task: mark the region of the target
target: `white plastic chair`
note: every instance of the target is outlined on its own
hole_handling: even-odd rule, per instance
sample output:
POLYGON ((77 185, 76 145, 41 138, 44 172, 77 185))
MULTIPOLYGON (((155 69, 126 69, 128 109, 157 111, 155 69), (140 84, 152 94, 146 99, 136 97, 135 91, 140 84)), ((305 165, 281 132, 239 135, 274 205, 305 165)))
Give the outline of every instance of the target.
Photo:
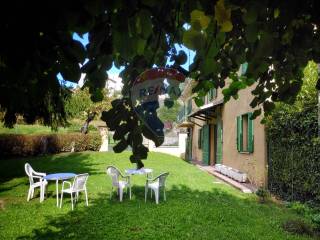
POLYGON ((129 197, 131 200, 131 189, 130 176, 128 175, 123 175, 116 167, 112 166, 108 166, 106 170, 107 175, 111 176, 112 184, 110 195, 110 199, 111 199, 114 186, 116 188, 117 188, 120 202, 122 202, 123 196, 123 191, 126 187, 127 189, 127 193, 129 188, 129 197))
POLYGON ((25 166, 25 171, 28 177, 29 177, 29 181, 30 185, 28 193, 27 200, 28 201, 32 198, 33 198, 35 188, 39 187, 40 189, 40 201, 41 203, 44 199, 45 188, 48 183, 43 177, 46 176, 46 173, 37 172, 33 170, 33 169, 29 163, 26 163, 25 166))
POLYGON ((71 197, 72 211, 74 208, 74 198, 77 202, 79 197, 79 192, 85 192, 86 204, 88 207, 88 200, 86 184, 89 174, 87 173, 84 174, 80 174, 75 176, 73 183, 72 183, 69 181, 63 181, 62 186, 61 194, 60 209, 62 206, 63 197, 64 193, 67 193, 71 195, 71 197), (69 184, 69 188, 65 188, 65 184, 69 184))
POLYGON ((152 197, 152 190, 154 191, 155 195, 156 204, 160 203, 159 202, 160 187, 161 188, 163 188, 164 198, 165 202, 166 200, 165 183, 166 179, 169 174, 168 172, 164 173, 163 173, 153 179, 148 179, 146 180, 145 191, 145 201, 146 203, 148 190, 150 187, 151 191, 151 199, 152 197))

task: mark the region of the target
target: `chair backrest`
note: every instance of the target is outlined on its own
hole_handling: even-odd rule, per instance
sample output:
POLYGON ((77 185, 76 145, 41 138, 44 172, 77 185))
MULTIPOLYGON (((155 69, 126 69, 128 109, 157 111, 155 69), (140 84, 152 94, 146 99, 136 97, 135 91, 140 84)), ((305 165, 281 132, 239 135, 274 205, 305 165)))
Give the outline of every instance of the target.
POLYGON ((79 174, 75 176, 72 188, 74 190, 80 191, 78 190, 84 190, 86 187, 86 183, 89 176, 88 172, 83 174, 79 174))
POLYGON ((112 166, 108 166, 106 170, 107 175, 109 175, 111 177, 112 181, 112 185, 114 186, 118 186, 119 182, 119 177, 121 174, 120 169, 119 171, 116 167, 112 166))
POLYGON ((33 174, 34 170, 33 169, 29 163, 26 163, 25 166, 25 171, 27 175, 29 178, 30 184, 33 184, 34 183, 33 178, 33 174))
POLYGON ((159 185, 160 187, 165 186, 165 182, 167 177, 169 174, 169 172, 166 172, 161 174, 155 179, 158 179, 159 183, 159 185))

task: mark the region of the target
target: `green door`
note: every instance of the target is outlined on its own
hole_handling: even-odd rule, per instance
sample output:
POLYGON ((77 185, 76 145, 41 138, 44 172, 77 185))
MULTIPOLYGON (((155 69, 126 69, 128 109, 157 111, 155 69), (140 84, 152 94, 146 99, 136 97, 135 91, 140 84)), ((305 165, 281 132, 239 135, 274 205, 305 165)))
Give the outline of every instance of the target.
POLYGON ((209 125, 204 125, 202 129, 202 160, 205 165, 209 165, 210 163, 210 129, 209 125))
POLYGON ((223 135, 222 122, 220 119, 215 126, 215 159, 215 163, 218 164, 222 163, 222 143, 223 135))

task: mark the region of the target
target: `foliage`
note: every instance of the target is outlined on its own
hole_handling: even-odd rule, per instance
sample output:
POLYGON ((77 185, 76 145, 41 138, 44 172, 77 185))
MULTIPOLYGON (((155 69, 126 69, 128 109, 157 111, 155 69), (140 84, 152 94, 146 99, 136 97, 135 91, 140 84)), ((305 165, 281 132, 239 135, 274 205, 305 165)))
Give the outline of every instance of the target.
POLYGON ((87 88, 82 89, 78 88, 77 88, 73 90, 73 91, 70 98, 66 100, 65 108, 67 116, 69 119, 76 118, 81 119, 85 119, 87 118, 89 113, 94 112, 96 112, 100 117, 100 115, 103 110, 107 110, 110 109, 111 105, 111 100, 115 97, 111 96, 110 95, 106 88, 102 91, 104 96, 103 100, 99 102, 93 102, 90 97, 89 89, 87 88))
MULTIPOLYGON (((317 135, 318 134, 317 115, 317 97, 316 93, 313 89, 316 73, 304 81, 303 90, 298 96, 295 105, 277 104, 276 108, 269 117, 267 123, 267 135, 269 146, 269 188, 271 192, 288 200, 299 200, 303 201, 312 200, 320 200, 320 188, 319 184, 320 178, 320 153, 319 149, 320 145, 320 140, 317 135)), ((310 63, 311 68, 312 70, 312 63, 310 63)))
POLYGON ((244 194, 228 185, 216 181, 214 177, 200 170, 176 157, 160 153, 149 153, 148 158, 148 168, 153 168, 155 177, 163 171, 169 171, 171 175, 167 178, 166 191, 167 200, 165 203, 161 192, 159 205, 155 204, 154 200, 149 197, 145 204, 144 197, 145 176, 132 176, 132 200, 125 194, 122 204, 118 199, 114 190, 111 201, 108 196, 111 190, 111 179, 106 177, 105 170, 107 165, 113 165, 122 170, 135 167, 128 164, 129 152, 118 154, 112 153, 84 152, 82 153, 64 154, 18 159, 11 159, 0 161, 0 202, 3 202, 4 210, 0 210, 0 220, 1 224, 0 239, 108 239, 112 240, 147 239, 235 239, 239 240, 256 239, 262 240, 273 239, 302 240, 307 238, 290 235, 281 229, 281 223, 287 219, 298 217, 286 208, 280 208, 276 204, 262 205, 257 203, 254 196, 250 194, 244 194), (55 188, 55 182, 49 182, 45 201, 40 205, 38 191, 34 192, 36 197, 27 203, 28 179, 24 171, 24 163, 28 161, 35 170, 50 173, 62 172, 89 173, 89 177, 87 185, 88 190, 89 206, 85 206, 84 198, 81 194, 74 211, 71 211, 70 199, 66 198, 61 209, 56 207, 55 188))
POLYGON ((101 144, 101 138, 98 133, 85 135, 78 133, 70 133, 66 134, 59 134, 37 135, 0 135, 0 157, 17 156, 33 156, 41 154, 49 154, 63 152, 70 152, 72 149, 76 152, 89 150, 96 151, 100 148, 101 144))
POLYGON ((314 224, 317 231, 320 232, 320 213, 318 213, 313 215, 312 216, 311 218, 313 223, 314 224))
POLYGON ((256 192, 256 194, 259 198, 259 202, 261 203, 265 203, 269 201, 271 196, 270 195, 269 191, 266 189, 262 187, 260 187, 256 192))
POLYGON ((320 54, 319 1, 313 0, 300 1, 296 0, 290 1, 290 7, 286 1, 271 1, 201 0, 189 1, 171 0, 167 1, 145 0, 120 0, 64 1, 22 2, 11 1, 0 9, 0 29, 4 34, 0 50, 0 105, 6 110, 5 123, 10 126, 15 123, 17 113, 23 115, 30 123, 38 117, 44 118, 44 123, 53 125, 64 121, 66 117, 62 100, 66 93, 59 83, 56 74, 61 73, 64 79, 74 82, 78 81, 82 73, 86 74, 85 84, 88 88, 94 102, 103 99, 102 90, 105 86, 106 70, 110 69, 113 62, 117 67, 124 66, 121 74, 124 84, 122 101, 127 111, 112 110, 108 116, 115 118, 115 122, 125 122, 130 115, 129 131, 123 131, 123 126, 116 124, 122 139, 119 151, 125 149, 126 142, 131 145, 134 152, 132 158, 136 161, 146 158, 146 150, 142 148, 140 140, 133 142, 126 137, 128 132, 136 139, 142 139, 142 135, 155 141, 157 145, 161 144, 152 133, 143 130, 144 126, 136 118, 129 100, 130 89, 135 78, 146 69, 154 66, 165 67, 169 58, 175 61, 170 67, 176 68, 188 76, 195 79, 198 83, 194 90, 201 97, 212 88, 224 87, 227 76, 233 81, 224 92, 225 101, 236 96, 239 90, 256 83, 253 93, 254 97, 250 105, 257 108, 256 115, 263 109, 267 115, 278 101, 293 102, 302 85, 302 71, 309 59, 319 63, 320 54), (186 53, 182 51, 177 52, 174 44, 182 44, 195 51, 196 56, 188 72, 181 67, 187 60, 186 53), (74 32, 81 34, 89 33, 89 44, 85 47, 71 37, 74 32), (248 69, 244 75, 238 76, 237 72, 241 64, 248 62, 248 69))
POLYGON ((309 214, 311 210, 310 209, 307 205, 297 201, 293 201, 295 202, 290 203, 289 208, 293 210, 300 215, 305 216, 309 214))
POLYGON ((315 207, 309 203, 303 203, 295 201, 288 204, 288 208, 292 209, 295 212, 306 219, 309 222, 313 224, 313 230, 319 237, 320 231, 320 219, 319 208, 317 207, 315 207))
POLYGON ((314 234, 313 231, 311 224, 308 223, 300 219, 293 219, 291 220, 287 220, 282 226, 285 231, 296 234, 303 235, 307 235, 311 236, 314 234))
POLYGON ((167 106, 163 106, 156 112, 158 112, 158 116, 161 121, 166 122, 175 122, 177 118, 177 116, 181 107, 179 103, 178 102, 174 102, 174 104, 171 108, 165 107, 167 106))

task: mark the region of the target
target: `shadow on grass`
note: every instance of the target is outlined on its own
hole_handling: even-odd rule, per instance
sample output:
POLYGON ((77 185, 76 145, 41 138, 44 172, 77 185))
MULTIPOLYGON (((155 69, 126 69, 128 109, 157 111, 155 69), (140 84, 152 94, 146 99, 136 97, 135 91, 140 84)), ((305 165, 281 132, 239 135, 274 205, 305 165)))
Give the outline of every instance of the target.
MULTIPOLYGON (((287 216, 277 207, 273 205, 261 205, 252 200, 237 197, 218 189, 210 191, 200 191, 191 189, 184 185, 173 185, 167 193, 167 202, 163 201, 162 197, 159 205, 155 204, 154 199, 150 199, 150 194, 146 204, 144 200, 144 186, 137 186, 133 188, 134 197, 131 201, 126 194, 121 204, 114 194, 110 201, 108 194, 97 194, 91 200, 89 194, 89 207, 84 206, 84 199, 82 198, 75 209, 57 217, 47 216, 46 226, 34 229, 31 235, 18 237, 18 239, 298 239, 287 235, 279 227, 287 216)), ((70 202, 66 198, 63 208, 71 208, 70 202)))
POLYGON ((87 172, 91 175, 95 174, 96 172, 93 167, 96 164, 86 161, 90 156, 90 152, 85 152, 83 153, 62 154, 54 155, 48 155, 36 157, 32 157, 13 159, 0 160, 0 184, 9 181, 14 178, 26 177, 24 166, 26 162, 30 163, 34 170, 40 172, 44 172, 48 174, 52 173, 65 172, 83 173, 87 172))

